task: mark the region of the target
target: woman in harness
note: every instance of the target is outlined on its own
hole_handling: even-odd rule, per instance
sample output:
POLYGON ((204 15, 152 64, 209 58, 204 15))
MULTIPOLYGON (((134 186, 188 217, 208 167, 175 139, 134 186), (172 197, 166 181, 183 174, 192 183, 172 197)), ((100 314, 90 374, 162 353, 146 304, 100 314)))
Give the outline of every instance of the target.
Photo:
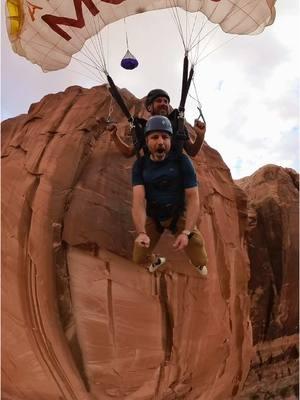
POLYGON ((199 200, 196 173, 192 164, 188 157, 182 153, 171 152, 171 141, 173 130, 169 119, 164 116, 152 116, 148 121, 145 128, 145 139, 149 155, 145 155, 135 161, 132 171, 133 199, 132 214, 137 233, 133 253, 133 261, 139 264, 149 262, 149 271, 153 272, 165 262, 165 258, 152 256, 152 252, 164 229, 169 229, 176 237, 173 247, 178 250, 184 249, 193 264, 202 276, 207 276, 207 256, 202 235, 195 226, 198 218, 199 210, 199 200))

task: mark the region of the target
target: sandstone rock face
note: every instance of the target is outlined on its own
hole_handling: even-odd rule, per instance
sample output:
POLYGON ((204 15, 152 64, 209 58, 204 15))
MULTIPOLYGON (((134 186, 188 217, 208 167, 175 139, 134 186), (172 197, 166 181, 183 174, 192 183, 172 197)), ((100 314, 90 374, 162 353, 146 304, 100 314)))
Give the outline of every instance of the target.
POLYGON ((246 383, 244 395, 251 393, 262 396, 286 394, 298 394, 298 357, 299 307, 299 255, 298 251, 299 235, 299 175, 293 170, 272 165, 266 165, 251 176, 237 181, 240 186, 247 193, 249 222, 248 233, 248 251, 251 271, 249 285, 249 294, 251 298, 251 318, 256 355, 252 362, 252 368, 246 383))
MULTIPOLYGON (((165 233, 157 250, 168 258, 167 267, 153 275, 130 261, 134 234, 131 213, 131 197, 130 174, 133 159, 124 159, 115 147, 105 122, 112 104, 105 86, 89 89, 72 87, 61 93, 50 95, 31 107, 28 114, 2 122, 2 133, 2 395, 4 400, 101 400, 105 399, 140 400, 170 400, 174 399, 227 400, 240 394, 249 373, 250 361, 254 356, 248 289, 250 273, 246 239, 247 227, 247 198, 245 192, 231 180, 230 172, 217 152, 205 144, 194 162, 198 175, 201 204, 199 226, 205 239, 209 258, 209 278, 201 280, 184 255, 172 252, 172 237, 165 233)), ((286 330, 264 330, 269 338, 294 334, 294 317, 289 315, 286 320, 281 316, 280 322, 290 324, 286 330)), ((132 113, 144 116, 143 104, 126 90, 121 91, 132 113)), ((115 104, 112 116, 125 136, 127 123, 115 104)), ((287 298, 288 289, 282 289, 279 299, 286 299, 284 310, 289 313, 296 312, 287 298)), ((260 329, 254 319, 255 342, 260 340, 260 329)), ((284 275, 279 282, 288 282, 289 276, 284 275)))

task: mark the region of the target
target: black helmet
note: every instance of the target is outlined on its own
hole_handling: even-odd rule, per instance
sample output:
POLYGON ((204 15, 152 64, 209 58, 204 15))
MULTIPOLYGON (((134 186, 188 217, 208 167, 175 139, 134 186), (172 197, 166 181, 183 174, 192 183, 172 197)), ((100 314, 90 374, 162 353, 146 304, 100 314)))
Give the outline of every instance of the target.
POLYGON ((170 103, 170 98, 167 92, 161 89, 154 89, 150 91, 147 96, 145 102, 146 107, 147 107, 152 104, 155 99, 159 97, 163 97, 167 98, 170 103))
POLYGON ((146 124, 144 133, 145 135, 146 136, 155 131, 162 131, 168 133, 171 137, 173 133, 173 131, 172 126, 170 121, 167 117, 163 116, 154 116, 150 117, 146 124))

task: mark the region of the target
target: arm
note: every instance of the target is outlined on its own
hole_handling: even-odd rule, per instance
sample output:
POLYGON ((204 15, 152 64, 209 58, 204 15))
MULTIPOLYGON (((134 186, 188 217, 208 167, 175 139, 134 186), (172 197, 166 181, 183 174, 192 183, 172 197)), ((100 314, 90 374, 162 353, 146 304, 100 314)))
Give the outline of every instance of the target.
POLYGON ((127 158, 128 158, 132 157, 135 153, 133 145, 132 147, 131 147, 124 142, 117 133, 117 127, 116 125, 112 125, 107 128, 111 133, 111 136, 116 146, 121 153, 127 158))
POLYGON ((196 138, 194 142, 192 142, 189 137, 189 140, 185 143, 184 147, 188 155, 189 155, 193 157, 199 152, 201 148, 203 143, 206 130, 206 124, 201 121, 197 120, 195 120, 194 130, 196 133, 196 138))
POLYGON ((185 189, 186 209, 186 219, 185 228, 183 229, 187 230, 192 231, 194 228, 197 222, 199 215, 199 209, 200 205, 199 200, 198 187, 191 187, 193 188, 185 189))
MULTIPOLYGON (((186 209, 186 219, 185 226, 184 230, 192 231, 196 225, 199 214, 199 205, 200 207, 199 200, 198 187, 193 187, 191 188, 185 189, 186 209)), ((177 237, 173 245, 174 248, 178 250, 184 249, 188 244, 188 236, 184 233, 180 233, 177 237)))
POLYGON ((133 221, 138 235, 135 241, 141 246, 145 247, 149 247, 150 239, 146 233, 146 227, 145 229, 146 219, 146 208, 145 189, 143 185, 137 185, 133 187, 133 194, 132 213, 133 221))

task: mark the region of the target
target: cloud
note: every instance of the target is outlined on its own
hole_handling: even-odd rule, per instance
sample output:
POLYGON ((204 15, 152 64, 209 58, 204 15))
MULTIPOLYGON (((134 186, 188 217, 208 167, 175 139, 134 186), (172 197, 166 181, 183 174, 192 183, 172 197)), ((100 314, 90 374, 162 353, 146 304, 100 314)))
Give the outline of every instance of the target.
POLYGON ((270 108, 276 109, 279 114, 281 119, 289 124, 294 124, 298 122, 299 124, 299 81, 295 80, 291 81, 287 81, 285 86, 285 90, 279 91, 276 97, 266 99, 266 102, 270 108))
POLYGON ((300 148, 299 135, 299 126, 295 126, 291 130, 282 132, 280 140, 277 147, 278 151, 275 153, 276 163, 282 163, 284 166, 293 168, 298 171, 300 166, 299 152, 300 148))
POLYGON ((278 15, 282 15, 283 17, 288 16, 288 17, 292 15, 293 16, 299 16, 300 12, 300 5, 298 1, 296 0, 291 0, 288 2, 276 2, 276 11, 277 17, 278 19, 278 15))

